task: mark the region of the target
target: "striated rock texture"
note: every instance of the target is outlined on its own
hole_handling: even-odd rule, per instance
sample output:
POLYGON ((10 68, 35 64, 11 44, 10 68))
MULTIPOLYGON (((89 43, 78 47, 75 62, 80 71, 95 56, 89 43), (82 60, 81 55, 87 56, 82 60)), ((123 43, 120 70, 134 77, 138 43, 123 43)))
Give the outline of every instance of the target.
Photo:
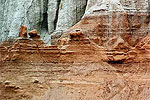
MULTIPOLYGON (((0 100, 70 100, 149 100, 150 96, 150 48, 150 38, 149 29, 150 25, 149 14, 149 2, 146 0, 89 0, 86 12, 82 20, 74 26, 71 27, 60 39, 61 31, 52 38, 59 38, 59 41, 54 41, 58 45, 53 45, 47 46, 39 37, 37 29, 29 32, 30 38, 26 38, 10 39, 0 44, 0 100)), ((24 34, 24 31, 19 32, 24 34)))
MULTIPOLYGON (((39 39, 19 39, 6 41, 0 44, 0 68, 1 66, 0 75, 0 92, 1 90, 0 99, 3 100, 66 100, 71 100, 69 99, 78 100, 82 99, 85 100, 91 99, 98 100, 131 100, 129 99, 138 100, 145 100, 149 99, 150 91, 150 83, 149 79, 150 75, 149 61, 150 57, 149 58, 150 51, 148 51, 150 37, 148 36, 141 40, 133 51, 128 52, 132 61, 130 62, 126 62, 126 58, 124 56, 124 49, 121 48, 129 49, 130 46, 126 45, 122 39, 118 39, 117 42, 116 50, 112 51, 106 49, 107 47, 98 45, 88 38, 84 32, 78 29, 70 32, 67 37, 68 41, 62 41, 67 39, 65 37, 60 39, 59 42, 63 45, 53 46, 55 45, 48 46, 42 41, 39 39), (110 61, 104 61, 104 59, 108 57, 108 52, 114 53, 114 57, 120 59, 122 61, 111 59, 110 57, 110 61), (116 57, 117 54, 120 55, 116 57), (122 53, 119 50, 121 49, 122 53), (125 59, 124 62, 122 59, 125 59)), ((112 38, 113 41, 118 38, 112 38)))
MULTIPOLYGON (((72 28, 70 29, 83 29, 83 31, 87 31, 89 32, 85 34, 88 34, 90 38, 96 38, 96 36, 90 36, 94 34, 99 34, 99 36, 103 36, 102 42, 103 41, 107 40, 116 34, 117 34, 117 38, 119 36, 124 39, 128 39, 128 43, 131 45, 135 45, 144 35, 146 35, 149 30, 149 25, 148 27, 149 19, 149 1, 147 0, 88 0, 87 4, 86 11, 82 20, 72 28), (89 34, 90 32, 91 34, 91 35, 89 34)), ((57 38, 57 35, 53 36, 52 37, 52 44, 56 44, 53 42, 57 42, 53 39, 57 38)))
POLYGON ((38 30, 42 37, 45 42, 48 43, 50 39, 50 34, 54 32, 56 30, 62 30, 64 31, 79 21, 83 15, 85 11, 86 4, 86 0, 70 0, 69 2, 66 0, 12 0, 14 1, 8 0, 1 0, 0 3, 1 4, 0 11, 0 41, 3 41, 8 39, 9 38, 13 38, 17 37, 18 30, 21 25, 28 25, 26 26, 30 29, 28 30, 36 29, 38 30))
MULTIPOLYGON (((135 60, 135 62, 149 60, 142 57, 142 51, 137 50, 137 46, 145 37, 149 35, 149 27, 150 23, 149 18, 149 2, 146 0, 137 0, 133 1, 127 0, 99 0, 95 1, 89 0, 87 8, 84 16, 82 20, 74 26, 65 34, 61 37, 59 41, 60 45, 67 44, 69 40, 69 33, 75 30, 81 30, 84 35, 92 42, 96 44, 97 46, 101 46, 105 47, 108 58, 104 59, 104 61, 109 61, 113 63, 120 61, 120 62, 125 61, 130 61, 135 60), (138 58, 136 60, 132 58, 133 57, 138 58), (137 53, 139 54, 138 57, 137 57, 137 53), (113 51, 117 51, 116 53, 113 51)), ((149 47, 147 46, 143 46, 147 48, 149 47)), ((148 50, 146 49, 145 53, 148 50)))

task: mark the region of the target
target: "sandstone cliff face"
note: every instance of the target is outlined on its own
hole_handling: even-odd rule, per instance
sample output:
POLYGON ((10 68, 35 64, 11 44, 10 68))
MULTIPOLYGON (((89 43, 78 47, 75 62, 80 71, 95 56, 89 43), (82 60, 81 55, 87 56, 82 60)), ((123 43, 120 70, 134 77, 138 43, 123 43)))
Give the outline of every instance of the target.
MULTIPOLYGON (((123 100, 148 100, 150 96, 150 43, 149 26, 150 28, 149 4, 147 0, 89 0, 86 12, 82 20, 74 26, 69 29, 58 41, 54 41, 58 45, 52 45, 48 46, 41 40, 37 30, 33 30, 28 33, 25 26, 21 26, 19 33, 20 38, 13 40, 6 41, 0 44, 0 99, 5 100, 53 100, 123 100), (30 37, 28 38, 27 33, 30 37)), ((58 38, 60 37, 57 32, 54 38, 58 38)), ((62 34, 60 30, 59 34, 62 34)), ((60 15, 55 14, 59 17, 60 15)))
POLYGON ((13 0, 15 1, 7 0, 1 0, 0 3, 1 4, 0 11, 0 41, 3 41, 11 37, 13 38, 17 37, 18 30, 21 24, 22 25, 27 25, 27 26, 30 30, 33 29, 37 29, 42 36, 43 39, 47 41, 44 42, 48 42, 50 38, 50 36, 48 36, 56 30, 63 30, 63 31, 67 29, 79 21, 84 13, 86 5, 86 0, 72 0, 68 2, 67 0, 13 0))
MULTIPOLYGON (((149 2, 146 0, 137 0, 133 1, 127 0, 96 0, 98 1, 89 0, 85 14, 82 20, 74 26, 60 38, 60 45, 68 43, 69 39, 67 38, 71 37, 67 34, 75 30, 79 30, 83 32, 83 33, 87 38, 98 46, 104 46, 107 51, 108 57, 107 61, 123 61, 128 59, 129 60, 131 56, 130 54, 134 54, 132 56, 136 57, 137 55, 134 50, 137 46, 142 40, 144 38, 149 34, 149 27, 150 23, 149 18, 149 2), (117 51, 119 52, 114 52, 112 51, 117 51)), ((136 61, 140 61, 144 60, 141 56, 142 53, 140 53, 137 51, 140 55, 139 60, 136 59, 136 61)))

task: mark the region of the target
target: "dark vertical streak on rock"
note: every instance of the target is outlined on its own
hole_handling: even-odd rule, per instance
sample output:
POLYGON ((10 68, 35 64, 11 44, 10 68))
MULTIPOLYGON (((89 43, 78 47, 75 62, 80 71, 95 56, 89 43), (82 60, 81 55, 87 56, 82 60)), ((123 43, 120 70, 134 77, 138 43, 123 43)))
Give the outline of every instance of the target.
MULTIPOLYGON (((84 14, 85 14, 88 1, 89 0, 86 0, 86 3, 84 7, 83 8, 84 10, 82 11, 84 11, 82 16, 82 18, 84 14)), ((79 21, 79 20, 78 19, 78 21, 79 21)))
MULTIPOLYGON (((85 9, 84 11, 86 11, 87 3, 88 5, 88 0, 86 0, 86 4, 85 9)), ((84 12, 84 13, 85 13, 86 12, 84 12)))
POLYGON ((148 14, 150 14, 150 0, 148 0, 148 14))
POLYGON ((57 0, 57 7, 56 16, 54 22, 54 30, 56 30, 57 22, 58 20, 59 10, 61 2, 61 0, 57 0))
POLYGON ((84 14, 85 14, 88 1, 89 0, 84 0, 87 2, 81 2, 83 1, 79 2, 83 4, 79 7, 81 8, 78 8, 78 5, 76 1, 76 22, 80 21, 84 14), (85 6, 82 6, 83 5, 85 6), (80 14, 79 15, 79 13, 80 13, 80 14))
POLYGON ((48 13, 47 15, 48 7, 48 0, 43 0, 43 18, 42 25, 42 29, 46 29, 48 32, 48 13))
POLYGON ((56 16, 54 22, 54 30, 56 30, 57 23, 58 19, 60 6, 61 2, 61 0, 57 0, 57 7, 56 16))
MULTIPOLYGON (((147 11, 148 15, 146 19, 146 23, 149 24, 150 20, 150 0, 148 0, 148 7, 147 11)), ((150 28, 148 29, 149 31, 150 29, 150 28)))

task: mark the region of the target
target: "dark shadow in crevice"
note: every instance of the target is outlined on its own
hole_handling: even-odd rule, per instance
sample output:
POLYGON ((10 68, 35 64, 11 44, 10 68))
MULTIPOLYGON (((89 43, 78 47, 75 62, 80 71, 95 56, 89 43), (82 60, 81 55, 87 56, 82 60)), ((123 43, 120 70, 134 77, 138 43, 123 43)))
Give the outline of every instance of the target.
POLYGON ((120 60, 116 61, 108 61, 109 64, 123 64, 124 62, 124 60, 120 60))
POLYGON ((42 28, 47 30, 48 32, 48 14, 47 13, 43 13, 43 19, 42 24, 42 28))
POLYGON ((57 0, 57 7, 56 14, 54 22, 54 30, 56 30, 58 20, 59 12, 61 1, 62 0, 57 0))
POLYGON ((43 0, 43 14, 42 27, 41 25, 42 29, 44 29, 48 31, 48 12, 47 14, 48 8, 48 0, 43 0))

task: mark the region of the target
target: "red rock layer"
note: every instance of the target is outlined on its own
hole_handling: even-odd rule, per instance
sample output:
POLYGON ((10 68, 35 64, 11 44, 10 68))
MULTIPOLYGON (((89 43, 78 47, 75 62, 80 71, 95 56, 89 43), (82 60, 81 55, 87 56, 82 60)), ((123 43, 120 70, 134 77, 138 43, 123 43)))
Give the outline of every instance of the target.
MULTIPOLYGON (((0 81, 1 92, 2 90, 2 97, 0 94, 0 98, 4 99, 6 97, 14 98, 14 96, 18 98, 24 98, 29 99, 33 97, 33 95, 39 96, 41 92, 43 93, 48 87, 49 89, 47 94, 49 98, 48 99, 54 98, 58 100, 57 97, 63 100, 70 100, 70 98, 77 98, 85 100, 89 99, 102 100, 110 100, 108 99, 120 100, 124 99, 127 100, 131 99, 138 100, 143 100, 149 98, 149 85, 149 65, 150 55, 149 47, 150 43, 149 30, 149 16, 146 14, 133 14, 123 13, 117 12, 119 13, 111 13, 107 15, 93 16, 86 17, 82 19, 79 23, 70 29, 70 31, 63 35, 58 41, 59 45, 55 46, 54 45, 46 46, 43 41, 38 38, 26 39, 19 39, 6 41, 0 44, 0 63, 1 65, 0 76, 2 76, 2 84, 0 81), (13 96, 6 93, 8 90, 12 90, 10 94, 14 94, 13 96), (6 80, 10 79, 14 83, 10 85, 8 84, 12 82, 6 80), (36 77, 39 80, 35 80, 36 77), (56 94, 59 93, 60 95, 56 94)), ((34 38, 34 33, 32 33, 32 34, 34 38)), ((35 34, 37 35, 37 31, 35 34)))
POLYGON ((62 36, 59 40, 59 45, 67 45, 70 40, 71 35, 72 31, 76 30, 80 30, 84 34, 85 38, 89 40, 92 43, 98 46, 102 46, 105 48, 106 52, 104 55, 108 56, 105 58, 101 58, 105 61, 114 63, 116 62, 120 62, 124 63, 129 62, 147 62, 150 60, 149 56, 142 56, 144 55, 143 53, 144 51, 145 55, 148 55, 149 51, 148 48, 149 48, 148 44, 145 40, 145 38, 146 38, 148 42, 149 26, 149 15, 146 13, 134 13, 116 12, 110 12, 108 13, 104 13, 100 15, 94 16, 88 16, 84 18, 77 24, 70 29, 70 32, 67 33, 62 36), (139 49, 136 47, 140 46, 139 48, 141 48, 141 46, 140 45, 142 41, 145 42, 146 42, 144 47, 142 47, 146 49, 144 50, 139 49))

